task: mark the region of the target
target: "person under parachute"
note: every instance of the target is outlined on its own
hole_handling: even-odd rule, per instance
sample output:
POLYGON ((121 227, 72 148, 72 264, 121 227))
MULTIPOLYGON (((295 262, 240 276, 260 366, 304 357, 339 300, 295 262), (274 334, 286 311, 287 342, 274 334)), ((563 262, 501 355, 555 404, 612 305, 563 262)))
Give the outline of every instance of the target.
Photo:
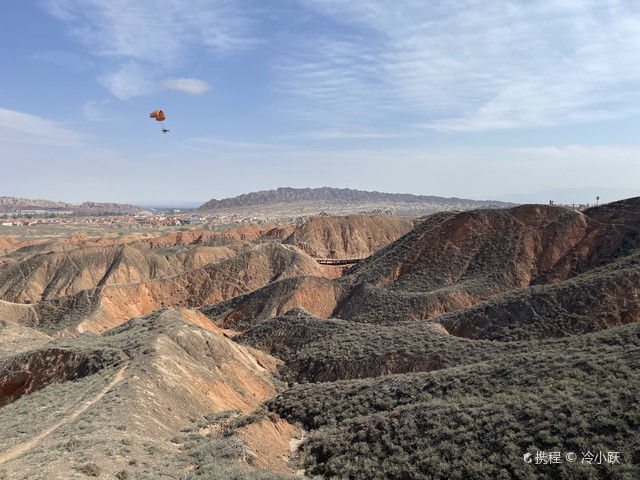
MULTIPOLYGON (((166 118, 164 113, 163 110, 159 109, 150 113, 150 118, 155 118, 156 121, 164 121, 166 118)), ((170 130, 163 127, 162 129, 162 133, 165 134, 170 131, 170 130)))

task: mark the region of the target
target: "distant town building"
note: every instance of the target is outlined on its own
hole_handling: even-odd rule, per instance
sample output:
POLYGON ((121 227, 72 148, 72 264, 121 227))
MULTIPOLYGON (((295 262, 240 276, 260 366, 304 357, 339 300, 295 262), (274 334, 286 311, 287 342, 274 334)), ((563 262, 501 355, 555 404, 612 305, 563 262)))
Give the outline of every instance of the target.
POLYGON ((14 213, 18 215, 43 216, 47 215, 54 216, 64 216, 73 215, 74 213, 73 211, 67 210, 40 209, 39 209, 23 209, 14 213))

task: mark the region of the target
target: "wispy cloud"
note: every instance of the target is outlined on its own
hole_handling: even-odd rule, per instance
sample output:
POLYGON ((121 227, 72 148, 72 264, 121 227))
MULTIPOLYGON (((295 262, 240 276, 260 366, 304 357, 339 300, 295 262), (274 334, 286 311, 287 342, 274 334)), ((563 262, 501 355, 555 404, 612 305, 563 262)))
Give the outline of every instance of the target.
POLYGON ((201 95, 210 89, 210 85, 208 82, 195 78, 167 78, 164 82, 164 86, 171 89, 184 92, 193 95, 201 95))
POLYGON ((115 70, 105 74, 99 78, 99 82, 116 97, 122 100, 128 99, 132 97, 153 93, 157 88, 153 80, 153 76, 149 75, 148 71, 137 62, 129 61, 122 64, 115 70))
POLYGON ((126 98, 143 94, 149 86, 142 81, 145 77, 149 83, 160 74, 172 72, 187 63, 195 48, 203 48, 215 54, 224 54, 244 48, 254 42, 247 33, 250 22, 240 0, 140 0, 134 2, 127 0, 42 0, 43 5, 49 13, 67 24, 72 36, 84 44, 90 53, 105 60, 106 69, 101 78, 101 83, 118 98, 126 98))
POLYGON ((22 143, 38 145, 63 146, 77 146, 82 144, 83 136, 76 132, 63 126, 58 122, 34 115, 22 112, 0 108, 0 142, 13 143, 22 143))
POLYGON ((434 1, 298 0, 303 6, 334 21, 353 33, 330 41, 322 37, 298 43, 296 53, 279 62, 277 69, 283 89, 309 101, 308 106, 327 114, 350 117, 384 115, 390 112, 422 115, 428 128, 467 131, 567 124, 636 115, 640 110, 628 107, 640 101, 640 66, 637 53, 640 49, 640 3, 628 0, 577 0, 565 2, 546 0, 537 2, 492 0, 434 1))
POLYGON ((308 115, 315 116, 319 107, 326 113, 332 114, 337 122, 355 113, 375 114, 370 107, 375 103, 377 111, 387 108, 392 108, 395 97, 386 86, 386 82, 380 76, 378 63, 385 50, 378 46, 369 44, 365 38, 352 35, 324 36, 299 39, 283 59, 278 62, 275 68, 278 80, 277 89, 286 96, 293 97, 298 113, 302 113, 307 105, 312 106, 307 111, 308 115))

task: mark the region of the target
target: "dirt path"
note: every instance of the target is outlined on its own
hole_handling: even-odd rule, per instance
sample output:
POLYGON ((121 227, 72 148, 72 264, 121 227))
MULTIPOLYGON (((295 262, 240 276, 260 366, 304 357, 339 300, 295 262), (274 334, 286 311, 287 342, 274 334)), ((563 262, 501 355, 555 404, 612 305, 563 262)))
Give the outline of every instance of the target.
POLYGON ((127 367, 123 366, 117 373, 109 384, 105 387, 93 398, 83 403, 76 411, 44 430, 28 441, 15 445, 4 452, 0 454, 0 464, 5 463, 21 455, 35 446, 54 431, 60 427, 72 421, 84 412, 103 397, 109 390, 122 380, 125 371, 127 367))

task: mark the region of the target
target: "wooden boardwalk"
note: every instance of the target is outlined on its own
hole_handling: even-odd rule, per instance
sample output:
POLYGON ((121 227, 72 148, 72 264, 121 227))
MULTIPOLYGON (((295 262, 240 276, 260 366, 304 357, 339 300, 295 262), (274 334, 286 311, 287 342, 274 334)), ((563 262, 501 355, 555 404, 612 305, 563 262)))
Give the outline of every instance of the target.
POLYGON ((339 259, 327 258, 315 258, 316 262, 323 265, 352 265, 357 263, 364 258, 339 259))

